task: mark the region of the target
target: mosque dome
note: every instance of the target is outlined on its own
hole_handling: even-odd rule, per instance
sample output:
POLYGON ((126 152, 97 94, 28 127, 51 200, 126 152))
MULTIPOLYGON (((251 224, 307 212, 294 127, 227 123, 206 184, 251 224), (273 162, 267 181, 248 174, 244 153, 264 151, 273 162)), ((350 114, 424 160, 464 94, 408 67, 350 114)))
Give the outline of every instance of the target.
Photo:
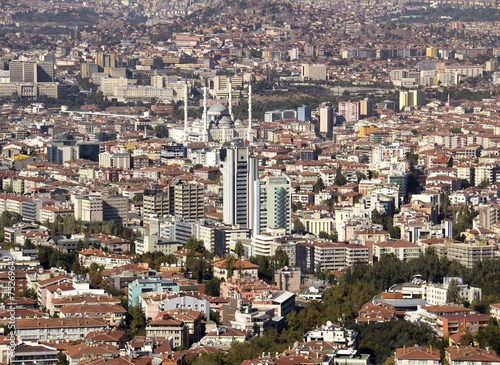
POLYGON ((227 116, 223 116, 219 121, 219 126, 222 127, 231 127, 232 125, 232 120, 227 116))
POLYGON ((208 113, 211 113, 219 115, 224 115, 228 113, 228 110, 226 106, 222 104, 215 104, 208 109, 208 113))

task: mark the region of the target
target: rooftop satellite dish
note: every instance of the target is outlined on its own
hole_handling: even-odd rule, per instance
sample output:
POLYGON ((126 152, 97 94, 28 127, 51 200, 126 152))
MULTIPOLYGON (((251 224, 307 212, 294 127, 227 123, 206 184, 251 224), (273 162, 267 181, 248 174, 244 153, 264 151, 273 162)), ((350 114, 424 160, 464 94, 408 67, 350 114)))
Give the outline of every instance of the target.
POLYGON ((332 327, 332 325, 333 325, 331 321, 327 321, 326 325, 327 323, 327 327, 332 327))

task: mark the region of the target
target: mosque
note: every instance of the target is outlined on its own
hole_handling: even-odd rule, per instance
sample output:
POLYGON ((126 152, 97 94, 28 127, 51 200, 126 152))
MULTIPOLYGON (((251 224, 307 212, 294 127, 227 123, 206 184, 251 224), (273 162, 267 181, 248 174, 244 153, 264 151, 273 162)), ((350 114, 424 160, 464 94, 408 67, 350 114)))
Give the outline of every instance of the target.
POLYGON ((234 116, 232 110, 232 86, 229 82, 229 108, 222 104, 216 104, 212 106, 207 110, 207 89, 205 85, 204 90, 203 115, 202 119, 197 119, 189 123, 187 103, 188 97, 188 87, 185 83, 184 114, 184 128, 174 128, 169 131, 170 137, 179 143, 188 142, 217 142, 221 143, 228 142, 236 138, 247 140, 251 143, 253 139, 252 126, 252 115, 251 110, 252 106, 251 83, 249 86, 249 123, 245 126, 240 119, 234 120, 234 116))

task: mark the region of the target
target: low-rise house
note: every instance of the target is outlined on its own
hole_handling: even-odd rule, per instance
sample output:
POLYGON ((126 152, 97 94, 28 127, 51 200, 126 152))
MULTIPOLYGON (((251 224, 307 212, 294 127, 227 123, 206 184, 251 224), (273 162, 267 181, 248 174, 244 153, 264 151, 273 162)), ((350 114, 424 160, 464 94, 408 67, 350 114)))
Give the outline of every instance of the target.
POLYGON ((476 333, 479 330, 487 326, 489 321, 490 317, 489 315, 479 314, 468 314, 464 315, 442 315, 436 317, 436 327, 435 329, 439 337, 448 336, 451 334, 459 332, 464 330, 472 333, 476 333))
POLYGON ((19 340, 23 341, 38 340, 43 341, 64 339, 73 341, 82 340, 89 332, 93 331, 104 330, 107 326, 106 322, 94 319, 65 319, 58 318, 54 319, 31 319, 16 321, 16 334, 19 340))
POLYGON ((35 364, 50 365, 57 365, 58 361, 58 352, 56 347, 45 344, 36 343, 32 344, 22 343, 17 345, 14 351, 13 355, 10 359, 9 363, 13 365, 35 364))
POLYGON ((186 347, 189 343, 189 329, 185 323, 181 320, 174 319, 171 315, 165 314, 162 318, 153 320, 148 323, 146 327, 146 333, 147 337, 172 338, 172 347, 186 347))
POLYGON ((102 265, 106 269, 111 269, 118 266, 122 266, 127 264, 131 264, 134 260, 132 256, 113 254, 108 254, 101 250, 93 248, 91 248, 78 252, 79 259, 82 266, 89 267, 93 262, 100 266, 102 265))
POLYGON ((76 345, 67 347, 66 352, 66 357, 70 365, 74 365, 82 361, 93 361, 99 358, 108 359, 112 359, 118 356, 118 351, 116 347, 111 345, 101 344, 95 344, 83 343, 76 345))
POLYGON ((244 278, 230 279, 220 284, 220 296, 224 298, 234 298, 236 294, 240 294, 243 299, 244 300, 248 301, 252 300, 266 291, 271 292, 278 291, 277 287, 266 283, 260 279, 242 277, 244 278))
POLYGON ((236 259, 232 268, 228 271, 227 263, 227 259, 219 261, 213 263, 213 274, 215 278, 224 279, 237 278, 242 276, 253 277, 255 278, 258 277, 258 268, 259 266, 244 260, 240 259, 236 259), (229 274, 231 270, 232 270, 232 275, 229 274))
POLYGON ((113 296, 106 294, 74 294, 76 295, 66 296, 53 300, 52 303, 53 312, 58 313, 63 308, 80 304, 81 305, 85 304, 90 305, 95 304, 119 306, 122 302, 117 298, 113 296))
POLYGON ((291 292, 287 291, 277 291, 275 292, 270 292, 264 293, 254 299, 253 303, 253 307, 259 309, 273 309, 275 317, 282 317, 293 311, 295 308, 295 294, 291 292))
POLYGON ((83 341, 91 341, 94 343, 104 344, 107 345, 111 345, 119 349, 124 348, 125 344, 125 331, 113 330, 107 330, 101 331, 89 332, 83 341))
POLYGON ((405 347, 396 349, 395 354, 394 360, 396 365, 411 365, 415 364, 424 365, 440 365, 440 351, 437 349, 422 347, 416 345, 413 347, 405 347))
POLYGON ((361 309, 359 310, 359 314, 355 321, 357 323, 380 323, 390 321, 396 318, 396 311, 393 305, 382 303, 376 303, 378 304, 370 303, 365 303, 361 309))
POLYGON ((60 318, 93 318, 103 320, 111 326, 117 326, 124 321, 127 312, 121 305, 101 304, 102 303, 94 304, 89 304, 85 303, 68 306, 59 309, 59 314, 60 318))
POLYGON ((500 357, 496 353, 496 352, 488 348, 484 349, 462 346, 456 346, 456 347, 445 348, 445 357, 447 361, 450 365, 467 365, 471 364, 492 365, 500 365, 500 357))
POLYGON ((248 332, 239 330, 234 328, 220 327, 215 330, 208 333, 200 340, 200 344, 204 346, 212 346, 226 349, 230 349, 232 342, 244 342, 250 338, 250 333, 248 332))

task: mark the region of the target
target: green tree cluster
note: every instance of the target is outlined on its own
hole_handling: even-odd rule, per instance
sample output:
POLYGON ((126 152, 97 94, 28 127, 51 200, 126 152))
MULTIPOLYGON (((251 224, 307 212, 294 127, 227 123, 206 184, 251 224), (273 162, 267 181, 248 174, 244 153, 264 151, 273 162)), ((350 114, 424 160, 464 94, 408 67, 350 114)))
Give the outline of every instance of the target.
POLYGON ((334 181, 334 185, 338 186, 342 186, 346 184, 347 180, 345 176, 343 175, 342 170, 342 165, 339 164, 336 171, 336 176, 334 181))

